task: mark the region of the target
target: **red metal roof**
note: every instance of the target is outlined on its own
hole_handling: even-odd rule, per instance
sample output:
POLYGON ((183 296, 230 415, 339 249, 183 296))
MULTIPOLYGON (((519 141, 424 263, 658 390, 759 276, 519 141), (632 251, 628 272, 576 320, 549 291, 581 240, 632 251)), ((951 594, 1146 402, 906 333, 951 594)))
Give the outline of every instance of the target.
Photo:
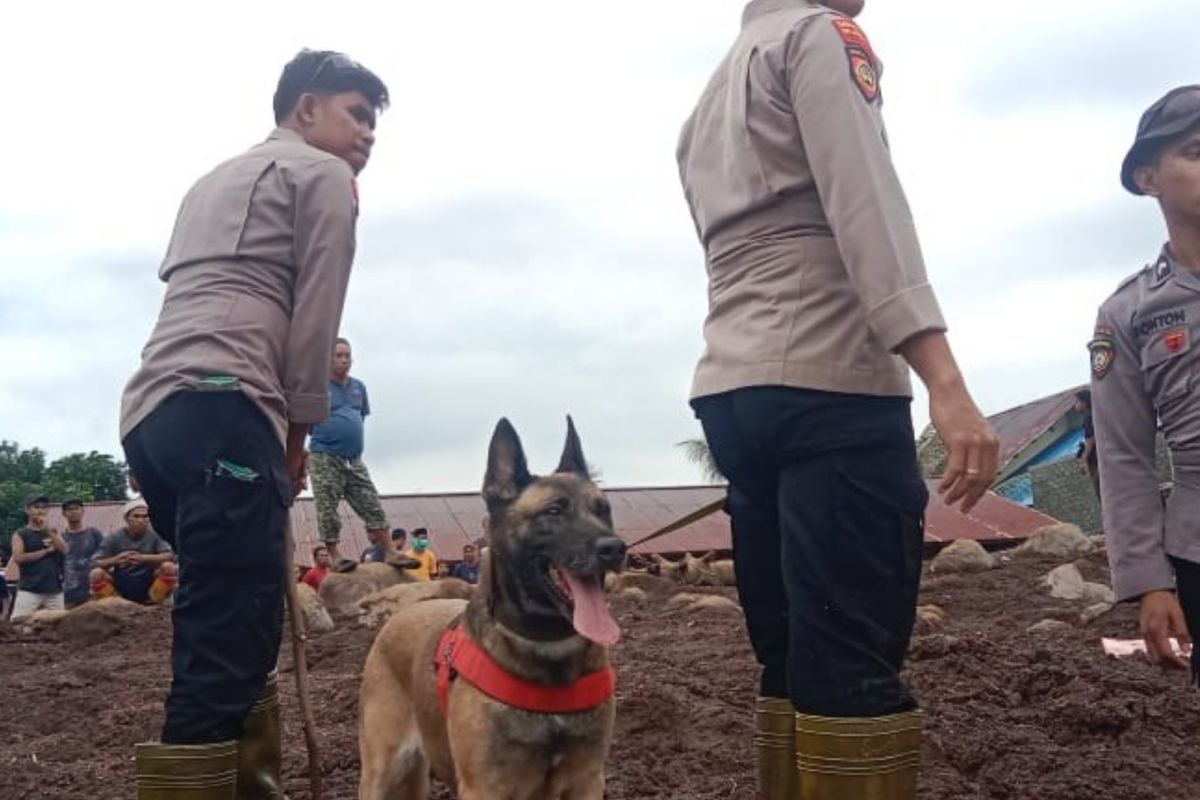
MULTIPOLYGON (((430 532, 430 547, 442 558, 457 559, 463 546, 481 536, 485 507, 478 492, 425 495, 385 495, 380 498, 392 526, 412 529, 425 526, 430 532)), ((1023 538, 1038 527, 1056 522, 1052 518, 989 493, 967 517, 936 500, 935 481, 930 481, 931 500, 927 511, 926 539, 929 544, 962 538, 992 540, 1023 538)), ((619 536, 632 543, 680 518, 723 497, 725 489, 719 486, 644 488, 605 488, 619 536)), ((647 553, 701 552, 731 549, 728 515, 718 511, 674 532, 634 548, 634 552, 647 553)), ((312 498, 300 498, 293 507, 293 524, 297 540, 296 561, 301 564, 311 564, 311 550, 317 540, 315 508, 312 498)), ((344 503, 340 510, 342 521, 341 554, 354 558, 369 546, 362 523, 344 503)), ((96 503, 88 504, 84 523, 108 532, 121 526, 121 503, 96 503)), ((62 529, 64 522, 56 510, 51 513, 51 524, 62 529)))
POLYGON ((1074 394, 1083 386, 1078 386, 999 413, 988 418, 1000 441, 999 464, 1002 468, 1029 444, 1070 411, 1075 401, 1074 394))
POLYGON ((1013 502, 989 490, 967 515, 942 503, 936 492, 937 479, 929 479, 928 483, 930 498, 926 511, 925 536, 927 543, 940 543, 961 539, 971 539, 981 541, 991 541, 1027 538, 1032 532, 1047 525, 1057 524, 1057 520, 1043 513, 1013 502))

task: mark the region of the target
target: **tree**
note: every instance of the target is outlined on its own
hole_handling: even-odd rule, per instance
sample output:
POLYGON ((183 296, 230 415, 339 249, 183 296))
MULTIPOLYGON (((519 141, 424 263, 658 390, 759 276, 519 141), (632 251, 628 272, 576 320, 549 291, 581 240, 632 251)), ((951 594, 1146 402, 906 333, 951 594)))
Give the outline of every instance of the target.
POLYGON ((691 439, 678 442, 677 446, 683 449, 686 458, 691 462, 699 467, 705 480, 714 483, 722 484, 726 483, 726 479, 721 472, 705 440, 701 439, 691 439))
POLYGON ((127 500, 127 466, 110 455, 96 452, 71 454, 55 460, 47 468, 45 452, 37 448, 22 450, 17 442, 0 441, 0 550, 7 555, 12 532, 24 524, 24 501, 29 494, 40 491, 58 503, 73 496, 85 501, 127 500))

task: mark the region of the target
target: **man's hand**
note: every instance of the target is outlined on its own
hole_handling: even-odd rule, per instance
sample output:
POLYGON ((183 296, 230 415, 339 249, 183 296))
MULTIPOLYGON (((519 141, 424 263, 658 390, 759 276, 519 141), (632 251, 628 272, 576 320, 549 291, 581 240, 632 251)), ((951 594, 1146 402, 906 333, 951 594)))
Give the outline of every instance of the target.
POLYGON ((988 488, 995 477, 999 444, 996 435, 971 398, 944 334, 936 331, 929 331, 912 336, 898 347, 897 351, 917 373, 929 391, 931 421, 946 449, 948 457, 945 473, 937 489, 948 506, 962 500, 961 510, 965 513, 972 508, 988 488))
POLYGON ((1140 627, 1151 662, 1165 669, 1187 669, 1191 666, 1186 658, 1175 653, 1170 644, 1170 636, 1174 636, 1185 653, 1192 643, 1181 607, 1174 592, 1160 589, 1143 595, 1140 602, 1140 627))
POLYGON ((989 488, 996 475, 999 441, 990 425, 975 405, 963 385, 946 390, 930 387, 930 418, 947 451, 948 457, 945 471, 938 490, 947 505, 953 505, 961 499, 961 509, 964 513, 970 510, 989 488))
POLYGON ((309 425, 294 422, 289 424, 285 450, 285 464, 291 482, 294 495, 299 495, 307 486, 307 471, 308 453, 305 447, 305 442, 309 429, 309 425))
POLYGON ((300 449, 297 454, 288 453, 286 467, 292 483, 293 496, 297 496, 307 488, 308 470, 307 466, 308 452, 300 449))

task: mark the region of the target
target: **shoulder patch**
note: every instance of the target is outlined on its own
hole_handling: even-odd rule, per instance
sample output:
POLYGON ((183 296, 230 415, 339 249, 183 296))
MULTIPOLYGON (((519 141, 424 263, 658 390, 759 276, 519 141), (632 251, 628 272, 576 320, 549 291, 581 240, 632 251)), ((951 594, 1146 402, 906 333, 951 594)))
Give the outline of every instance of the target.
POLYGON ((831 22, 844 44, 852 80, 868 103, 878 102, 881 94, 876 57, 866 36, 856 23, 845 17, 836 16, 831 18, 831 22))
POLYGON ((1115 331, 1107 325, 1097 325, 1092 338, 1088 345, 1092 377, 1098 380, 1103 379, 1109 370, 1115 358, 1115 331))

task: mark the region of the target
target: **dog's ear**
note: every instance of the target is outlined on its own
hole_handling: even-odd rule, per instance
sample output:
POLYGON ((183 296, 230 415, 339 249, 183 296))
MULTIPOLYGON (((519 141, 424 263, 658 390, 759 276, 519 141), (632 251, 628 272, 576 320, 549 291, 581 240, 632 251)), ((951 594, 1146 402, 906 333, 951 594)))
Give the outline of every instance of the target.
POLYGON ((531 483, 533 479, 528 470, 525 456, 521 442, 514 428, 506 418, 501 418, 496 427, 489 448, 488 460, 483 487, 483 497, 490 512, 514 500, 523 489, 531 483))
POLYGON ((568 430, 563 452, 555 472, 564 473, 575 473, 585 478, 589 478, 589 471, 582 450, 578 435, 572 417, 567 415, 568 430))

